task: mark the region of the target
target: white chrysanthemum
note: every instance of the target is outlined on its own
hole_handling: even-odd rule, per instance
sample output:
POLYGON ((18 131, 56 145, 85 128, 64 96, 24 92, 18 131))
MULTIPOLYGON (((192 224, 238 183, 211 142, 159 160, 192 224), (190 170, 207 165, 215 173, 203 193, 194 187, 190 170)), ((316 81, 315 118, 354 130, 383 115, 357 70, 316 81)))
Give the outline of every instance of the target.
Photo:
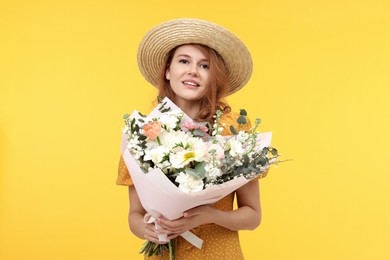
POLYGON ((155 148, 150 150, 145 150, 144 162, 150 160, 155 164, 162 162, 164 156, 169 153, 169 149, 166 149, 168 148, 161 146, 159 146, 155 148))
POLYGON ((203 185, 203 180, 192 175, 181 172, 176 178, 175 180, 178 184, 179 182, 179 189, 180 189, 185 192, 188 193, 200 191, 203 189, 204 183, 203 185))
POLYGON ((229 140, 227 144, 227 147, 229 151, 229 154, 234 157, 238 155, 242 155, 245 151, 242 146, 241 142, 233 138, 229 140))
POLYGON ((183 149, 179 148, 181 149, 172 149, 175 147, 180 143, 183 143, 183 146, 186 146, 188 142, 188 140, 190 136, 186 133, 182 131, 173 131, 169 132, 163 131, 159 138, 160 138, 160 141, 161 145, 167 147, 171 152, 175 152, 183 149))

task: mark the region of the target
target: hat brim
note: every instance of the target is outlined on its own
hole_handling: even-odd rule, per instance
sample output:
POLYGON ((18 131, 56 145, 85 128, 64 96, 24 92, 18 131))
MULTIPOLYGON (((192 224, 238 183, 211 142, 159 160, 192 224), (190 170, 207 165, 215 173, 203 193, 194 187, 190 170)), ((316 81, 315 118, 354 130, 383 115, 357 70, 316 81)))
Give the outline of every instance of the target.
POLYGON ((186 44, 200 44, 208 46, 218 52, 224 60, 227 69, 228 77, 228 88, 227 95, 230 95, 242 88, 248 81, 252 73, 253 65, 251 56, 248 49, 238 37, 223 27, 208 21, 190 18, 181 18, 159 24, 150 30, 144 37, 139 45, 137 58, 139 68, 144 78, 154 86, 158 86, 160 73, 161 69, 165 64, 168 53, 175 47, 186 44))

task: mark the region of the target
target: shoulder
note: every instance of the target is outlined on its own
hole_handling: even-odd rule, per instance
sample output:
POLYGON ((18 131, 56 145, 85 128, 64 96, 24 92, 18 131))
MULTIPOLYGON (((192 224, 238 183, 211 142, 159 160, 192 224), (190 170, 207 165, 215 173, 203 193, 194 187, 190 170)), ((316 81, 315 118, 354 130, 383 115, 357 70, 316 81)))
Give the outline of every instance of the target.
POLYGON ((223 124, 224 129, 222 133, 222 135, 229 135, 233 134, 230 131, 230 126, 233 126, 236 130, 241 131, 241 130, 248 131, 249 131, 251 127, 251 123, 248 117, 246 116, 245 115, 246 123, 247 124, 241 125, 237 121, 237 120, 240 116, 240 114, 238 112, 234 111, 230 111, 230 112, 223 114, 221 118, 221 124, 223 124))

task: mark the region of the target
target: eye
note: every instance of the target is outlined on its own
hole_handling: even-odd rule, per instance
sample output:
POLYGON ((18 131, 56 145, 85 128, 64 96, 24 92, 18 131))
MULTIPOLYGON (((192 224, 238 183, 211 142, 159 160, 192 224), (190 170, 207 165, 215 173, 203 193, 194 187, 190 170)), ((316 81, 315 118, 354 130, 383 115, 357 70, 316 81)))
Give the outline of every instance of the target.
POLYGON ((204 69, 208 69, 209 67, 209 65, 207 64, 200 64, 200 67, 204 69))
POLYGON ((185 59, 181 59, 180 58, 179 63, 186 64, 190 63, 189 62, 189 61, 185 59))

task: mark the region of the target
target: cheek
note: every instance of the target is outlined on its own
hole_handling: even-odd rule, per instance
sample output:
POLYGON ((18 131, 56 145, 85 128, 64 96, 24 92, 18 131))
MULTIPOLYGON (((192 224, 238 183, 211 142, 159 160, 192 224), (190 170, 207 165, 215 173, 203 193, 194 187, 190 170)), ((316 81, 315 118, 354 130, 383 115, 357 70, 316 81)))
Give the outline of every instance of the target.
POLYGON ((209 88, 210 86, 210 78, 209 73, 207 73, 204 75, 204 79, 206 87, 209 88))

